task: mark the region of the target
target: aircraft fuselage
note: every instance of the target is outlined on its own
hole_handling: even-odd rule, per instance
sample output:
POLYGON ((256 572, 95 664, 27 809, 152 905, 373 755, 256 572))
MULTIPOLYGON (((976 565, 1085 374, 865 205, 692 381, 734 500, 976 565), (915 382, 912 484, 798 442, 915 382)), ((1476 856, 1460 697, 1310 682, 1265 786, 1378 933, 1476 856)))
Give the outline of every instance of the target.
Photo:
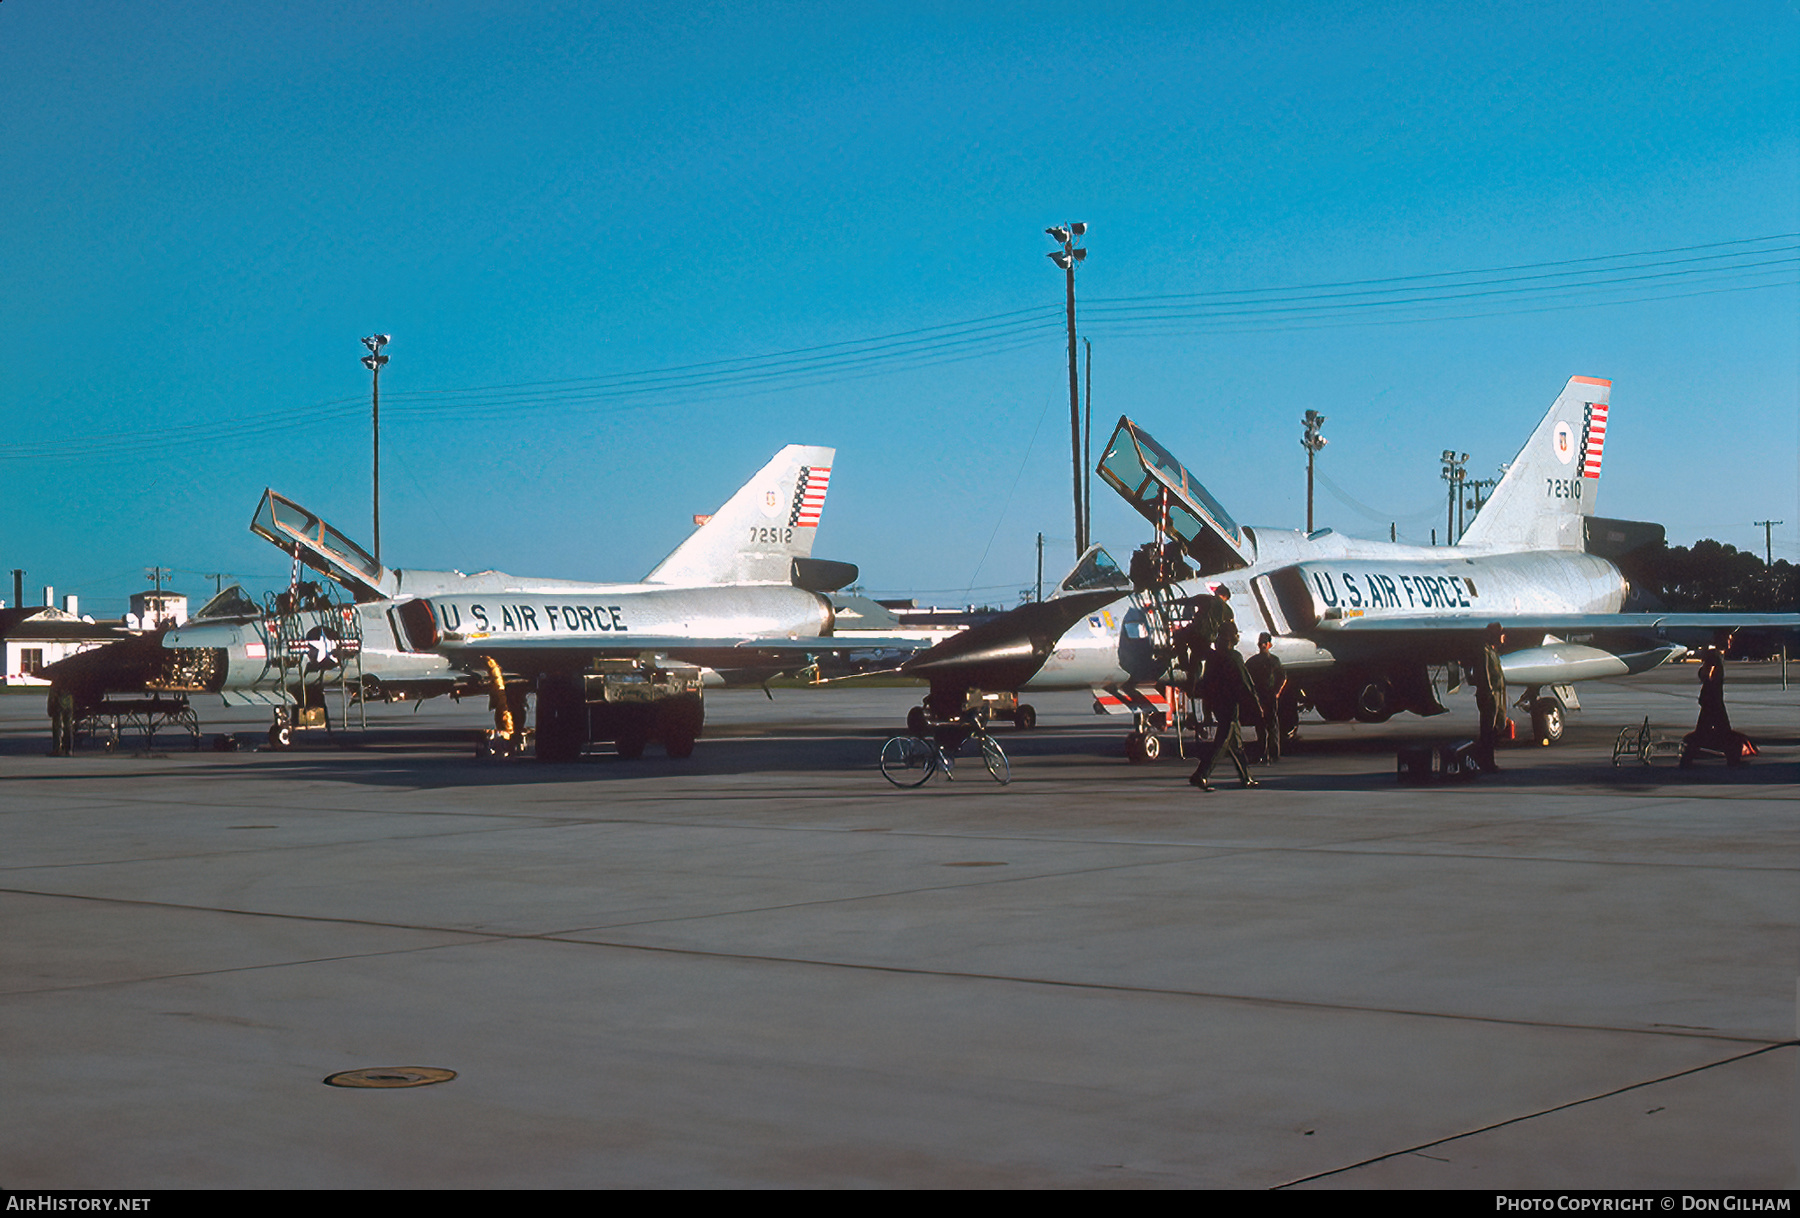
MULTIPOLYGON (((1344 622, 1365 617, 1465 620, 1473 627, 1514 614, 1610 613, 1619 611, 1627 592, 1626 580, 1612 563, 1583 553, 1554 551, 1496 553, 1449 547, 1420 547, 1285 531, 1245 529, 1254 540, 1259 561, 1249 567, 1179 584, 1178 597, 1197 596, 1220 584, 1229 589, 1243 654, 1254 654, 1259 632, 1272 633, 1275 653, 1292 673, 1329 669, 1340 663, 1404 658, 1435 662, 1462 657, 1438 650, 1462 646, 1452 639, 1436 648, 1415 636, 1399 643, 1380 636, 1336 635, 1332 631, 1344 622)), ((1123 601, 1092 613, 1066 632, 1025 687, 1035 689, 1075 688, 1155 680, 1163 665, 1152 656, 1150 631, 1142 610, 1123 601)))

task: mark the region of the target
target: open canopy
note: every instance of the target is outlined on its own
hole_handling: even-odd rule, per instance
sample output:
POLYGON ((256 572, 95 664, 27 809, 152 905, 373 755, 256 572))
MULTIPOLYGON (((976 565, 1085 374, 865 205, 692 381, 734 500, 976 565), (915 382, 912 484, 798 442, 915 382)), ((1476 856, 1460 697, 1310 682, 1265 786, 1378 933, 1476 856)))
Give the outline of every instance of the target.
POLYGON ((1149 521, 1180 540, 1203 574, 1245 567, 1255 559, 1253 541, 1180 461, 1123 415, 1105 449, 1097 472, 1149 521))
POLYGON ((250 525, 251 531, 264 538, 345 587, 360 601, 392 597, 396 585, 392 574, 363 549, 313 513, 267 488, 250 525))

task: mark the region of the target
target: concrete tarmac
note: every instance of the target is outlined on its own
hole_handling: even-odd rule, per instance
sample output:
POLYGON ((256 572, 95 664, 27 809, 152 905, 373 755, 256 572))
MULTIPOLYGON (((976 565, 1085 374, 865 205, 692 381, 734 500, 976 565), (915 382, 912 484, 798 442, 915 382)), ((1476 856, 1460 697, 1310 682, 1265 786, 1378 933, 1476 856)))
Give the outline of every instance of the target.
MULTIPOLYGON (((1120 720, 1095 718, 1084 694, 1042 696, 1038 731, 999 728, 1015 781, 998 787, 975 760, 913 792, 888 787, 874 761, 917 693, 900 689, 711 694, 708 734, 690 761, 597 755, 569 765, 474 760, 479 706, 375 707, 366 735, 303 734, 292 752, 186 750, 178 740, 50 759, 41 696, 0 698, 0 1186, 11 1189, 602 1187, 1794 1188, 1796 1177, 1796 874, 1800 860, 1800 690, 1781 691, 1772 666, 1731 665, 1730 713, 1764 751, 1747 767, 1612 766, 1614 734, 1642 720, 1678 735, 1696 716, 1693 667, 1587 686, 1562 746, 1502 752, 1503 773, 1466 786, 1399 787, 1395 745, 1472 734, 1466 693, 1446 717, 1369 726, 1310 724, 1260 790, 1189 788, 1190 763, 1125 764, 1120 720), (407 1089, 342 1089, 321 1082, 336 1071, 412 1065, 455 1070, 454 1081, 407 1089)), ((210 729, 261 733, 262 716, 200 707, 210 729)))

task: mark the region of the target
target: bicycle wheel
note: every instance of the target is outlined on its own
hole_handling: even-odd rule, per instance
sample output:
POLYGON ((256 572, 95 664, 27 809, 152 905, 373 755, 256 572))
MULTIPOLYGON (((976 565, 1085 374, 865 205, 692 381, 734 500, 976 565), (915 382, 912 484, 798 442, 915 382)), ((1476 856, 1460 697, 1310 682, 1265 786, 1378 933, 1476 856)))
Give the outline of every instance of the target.
POLYGON ((880 768, 884 777, 895 786, 905 788, 919 787, 931 777, 936 767, 935 750, 929 742, 917 737, 893 737, 883 745, 880 755, 880 768))
POLYGON ((982 755, 987 768, 996 781, 1003 785, 1010 783, 1010 767, 1009 762, 999 742, 983 734, 981 738, 982 755))

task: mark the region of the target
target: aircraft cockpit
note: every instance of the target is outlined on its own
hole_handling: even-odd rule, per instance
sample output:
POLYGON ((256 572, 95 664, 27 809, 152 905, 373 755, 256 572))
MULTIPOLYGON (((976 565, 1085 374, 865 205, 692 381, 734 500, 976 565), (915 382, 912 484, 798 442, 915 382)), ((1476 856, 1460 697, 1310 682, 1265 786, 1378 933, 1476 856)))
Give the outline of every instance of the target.
POLYGON ((1131 581, 1102 547, 1095 545, 1087 550, 1067 576, 1059 584, 1052 597, 1116 588, 1122 593, 1131 590, 1131 581))
POLYGON ((189 621, 241 620, 255 618, 261 614, 261 608, 248 595, 240 584, 234 584, 220 591, 189 617, 189 621))

